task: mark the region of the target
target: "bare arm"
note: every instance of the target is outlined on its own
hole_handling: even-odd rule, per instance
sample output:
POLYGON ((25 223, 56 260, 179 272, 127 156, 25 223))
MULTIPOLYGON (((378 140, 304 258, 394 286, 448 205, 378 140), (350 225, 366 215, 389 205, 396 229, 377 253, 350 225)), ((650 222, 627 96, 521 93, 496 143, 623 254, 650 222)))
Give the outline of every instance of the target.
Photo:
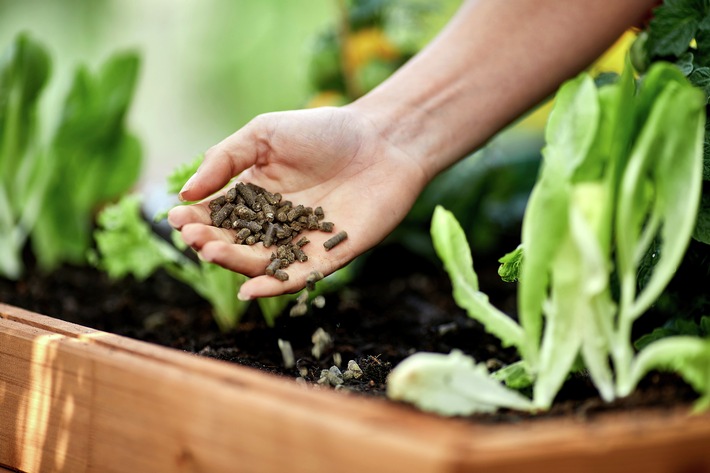
POLYGON ((607 49, 631 26, 638 23, 658 1, 649 0, 468 0, 435 40, 379 87, 350 106, 371 119, 386 139, 401 148, 406 154, 417 157, 429 179, 465 155, 484 144, 490 137, 539 102, 553 93, 561 83, 587 67, 607 49))
POLYGON ((263 274, 271 252, 260 245, 234 245, 231 231, 210 227, 209 211, 205 203, 172 209, 168 221, 182 231, 183 237, 204 259, 253 277, 240 288, 240 298, 248 299, 297 291, 305 286, 306 276, 314 269, 329 274, 380 242, 404 217, 425 185, 438 173, 483 144, 498 131, 555 90, 566 79, 581 71, 613 43, 628 27, 638 22, 657 0, 467 0, 449 24, 431 44, 375 90, 348 106, 263 114, 209 150, 200 169, 180 194, 186 200, 205 199, 239 173, 241 180, 258 184, 300 204, 323 207, 337 228, 346 230, 350 237, 327 254, 321 245, 330 235, 315 233, 309 236, 308 262, 289 267, 290 279, 285 283, 263 274))

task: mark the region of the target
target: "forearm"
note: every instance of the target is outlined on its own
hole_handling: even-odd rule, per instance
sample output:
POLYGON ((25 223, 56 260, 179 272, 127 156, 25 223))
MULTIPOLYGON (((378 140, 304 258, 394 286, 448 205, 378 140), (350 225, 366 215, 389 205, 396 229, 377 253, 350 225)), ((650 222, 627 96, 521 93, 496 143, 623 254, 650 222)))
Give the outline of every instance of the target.
POLYGON ((468 0, 438 37, 418 55, 377 88, 349 106, 370 118, 386 139, 416 160, 429 179, 463 156, 482 145, 494 134, 553 92, 564 81, 585 68, 611 45, 626 29, 640 20, 657 1, 650 0, 468 0))

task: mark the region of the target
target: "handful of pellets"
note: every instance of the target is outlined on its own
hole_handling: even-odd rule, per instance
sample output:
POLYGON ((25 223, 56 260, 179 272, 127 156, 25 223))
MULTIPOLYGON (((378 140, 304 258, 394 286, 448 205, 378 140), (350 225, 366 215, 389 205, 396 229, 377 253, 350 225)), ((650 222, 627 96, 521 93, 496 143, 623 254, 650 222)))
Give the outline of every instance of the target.
MULTIPOLYGON (((217 227, 236 230, 235 243, 240 244, 253 245, 261 241, 266 248, 275 246, 276 250, 271 254, 271 261, 265 269, 265 273, 282 281, 287 281, 290 276, 283 270, 296 261, 304 262, 309 259, 302 249, 310 241, 304 236, 296 240, 302 230, 317 230, 331 233, 334 227, 332 222, 324 221, 325 216, 322 207, 312 208, 282 200, 281 194, 270 192, 254 184, 238 182, 223 195, 209 201, 212 224, 217 227)), ((328 251, 347 238, 347 232, 341 231, 325 242, 324 247, 328 251)))

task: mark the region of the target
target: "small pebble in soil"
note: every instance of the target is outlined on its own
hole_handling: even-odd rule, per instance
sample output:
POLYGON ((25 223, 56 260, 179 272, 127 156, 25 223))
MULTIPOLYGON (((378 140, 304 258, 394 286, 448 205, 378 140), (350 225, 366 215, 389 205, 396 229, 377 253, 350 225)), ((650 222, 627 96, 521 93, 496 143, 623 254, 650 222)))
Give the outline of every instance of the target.
POLYGON ((355 360, 349 360, 347 365, 347 369, 343 373, 343 380, 357 379, 356 380, 361 378, 363 374, 362 370, 355 360))
POLYGON ((338 387, 344 383, 343 376, 340 370, 337 366, 332 366, 327 370, 322 370, 320 377, 317 384, 330 386, 334 387, 338 387))

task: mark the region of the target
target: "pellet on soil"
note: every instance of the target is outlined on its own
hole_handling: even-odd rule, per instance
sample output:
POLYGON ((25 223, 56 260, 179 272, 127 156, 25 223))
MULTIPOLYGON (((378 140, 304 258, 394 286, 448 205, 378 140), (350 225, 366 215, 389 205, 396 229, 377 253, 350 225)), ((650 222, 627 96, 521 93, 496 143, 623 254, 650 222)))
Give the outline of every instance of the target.
POLYGON ((293 350, 290 342, 286 340, 278 339, 277 343, 280 350, 282 354, 283 363, 285 368, 289 369, 295 367, 295 358, 293 350))

